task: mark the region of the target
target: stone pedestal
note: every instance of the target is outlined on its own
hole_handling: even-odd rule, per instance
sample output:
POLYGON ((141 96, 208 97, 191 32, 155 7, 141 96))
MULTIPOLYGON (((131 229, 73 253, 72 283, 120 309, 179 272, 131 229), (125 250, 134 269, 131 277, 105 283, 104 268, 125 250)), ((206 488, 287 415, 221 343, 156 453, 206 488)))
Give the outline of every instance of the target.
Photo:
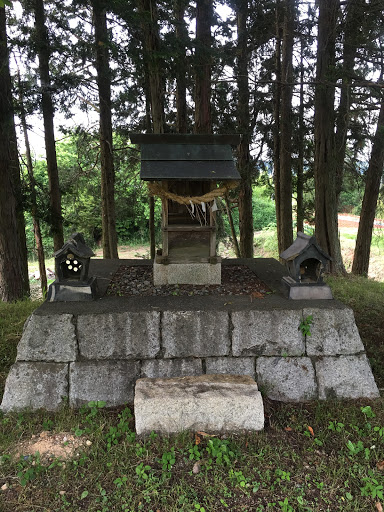
POLYGON ((284 277, 282 280, 282 284, 287 298, 295 300, 313 300, 322 299, 329 300, 333 299, 333 296, 330 287, 324 283, 320 284, 312 283, 297 283, 293 278, 289 277, 284 277))
POLYGON ((264 411, 262 398, 255 381, 250 376, 222 375, 204 375, 196 377, 182 377, 170 379, 139 379, 136 384, 134 405, 136 428, 137 434, 148 434, 152 431, 168 434, 185 431, 230 432, 248 430, 258 431, 263 429, 264 423, 264 411))
POLYGON ((216 263, 207 263, 203 262, 199 263, 172 263, 166 264, 154 262, 153 269, 154 285, 181 284, 204 285, 214 285, 221 284, 221 263, 220 261, 216 263))

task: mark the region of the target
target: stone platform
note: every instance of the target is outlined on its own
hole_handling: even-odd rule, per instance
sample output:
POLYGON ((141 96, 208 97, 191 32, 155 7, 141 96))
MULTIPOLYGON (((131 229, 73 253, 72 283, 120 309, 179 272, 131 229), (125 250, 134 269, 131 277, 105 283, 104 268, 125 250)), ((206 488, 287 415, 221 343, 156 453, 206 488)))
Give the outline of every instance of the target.
POLYGON ((143 264, 144 260, 93 260, 89 274, 97 276, 100 297, 93 302, 44 303, 27 321, 18 348, 17 359, 8 376, 1 408, 5 411, 27 408, 55 410, 66 399, 74 408, 93 400, 103 400, 110 406, 133 402, 135 382, 142 377, 165 378, 211 374, 248 375, 256 380, 263 394, 274 400, 298 402, 317 399, 375 397, 379 395, 351 310, 336 300, 319 301, 286 300, 280 287, 285 270, 275 259, 238 260, 223 260, 222 264, 248 265, 275 293, 254 301, 250 296, 226 296, 108 297, 104 295, 110 280, 120 264, 143 264), (298 326, 312 314, 311 336, 304 336, 298 326))

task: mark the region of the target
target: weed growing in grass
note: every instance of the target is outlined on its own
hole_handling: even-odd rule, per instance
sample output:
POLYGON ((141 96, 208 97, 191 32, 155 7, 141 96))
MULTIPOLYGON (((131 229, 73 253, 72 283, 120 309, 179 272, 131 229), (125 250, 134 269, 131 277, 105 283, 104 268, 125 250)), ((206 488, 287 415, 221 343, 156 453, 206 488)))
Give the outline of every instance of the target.
POLYGON ((287 497, 282 501, 278 501, 279 506, 280 506, 282 512, 295 512, 295 509, 290 505, 287 497))
POLYGON ((172 468, 176 461, 174 448, 173 447, 170 451, 163 453, 162 457, 160 461, 162 465, 162 468, 164 472, 169 472, 172 468))
POLYGON ((365 485, 360 488, 361 494, 363 496, 368 496, 374 499, 379 499, 383 500, 384 496, 383 489, 384 489, 383 484, 379 482, 376 476, 372 470, 368 470, 368 476, 363 478, 361 482, 365 485))
POLYGON ((40 457, 39 453, 36 453, 35 456, 21 456, 17 464, 17 468, 18 470, 17 475, 22 486, 26 486, 30 482, 38 477, 42 473, 47 469, 40 464, 40 457))
POLYGON ((139 482, 142 482, 148 479, 150 477, 149 476, 148 472, 151 471, 151 466, 147 465, 143 465, 145 464, 142 462, 136 467, 135 471, 139 482))
POLYGON ((214 439, 209 439, 207 445, 206 450, 209 456, 215 459, 216 464, 230 464, 235 455, 234 451, 231 449, 230 444, 228 440, 222 440, 219 438, 212 438, 214 439))

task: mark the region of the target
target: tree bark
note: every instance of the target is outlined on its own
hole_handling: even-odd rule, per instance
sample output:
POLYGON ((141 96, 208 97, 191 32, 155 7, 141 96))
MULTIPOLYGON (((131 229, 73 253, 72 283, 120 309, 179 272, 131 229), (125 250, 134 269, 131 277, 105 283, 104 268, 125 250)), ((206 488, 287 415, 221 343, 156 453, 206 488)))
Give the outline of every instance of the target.
POLYGON ((198 134, 208 134, 212 133, 211 105, 211 48, 212 42, 211 31, 211 27, 213 19, 213 0, 196 0, 196 38, 195 61, 195 124, 194 131, 198 134))
POLYGON ((188 41, 188 30, 184 20, 186 1, 184 0, 175 0, 174 7, 176 31, 177 51, 175 59, 176 63, 176 133, 187 133, 187 102, 186 98, 187 86, 187 65, 185 47, 186 49, 186 41, 188 41))
POLYGON ((304 139, 305 135, 304 116, 304 39, 302 36, 300 46, 300 82, 299 105, 299 110, 298 114, 299 118, 298 125, 299 123, 298 136, 298 150, 297 173, 297 183, 296 188, 297 198, 296 202, 297 210, 296 214, 297 216, 297 232, 304 232, 304 151, 304 139))
POLYGON ((376 131, 373 142, 372 151, 366 177, 366 183, 357 237, 352 268, 352 274, 368 275, 371 241, 377 203, 384 166, 384 97, 381 101, 381 106, 376 131))
POLYGON ((280 120, 280 172, 279 187, 280 191, 279 196, 280 201, 279 208, 280 213, 279 215, 280 221, 278 225, 278 240, 279 254, 286 249, 293 243, 292 198, 292 159, 291 155, 292 151, 292 114, 293 70, 292 63, 294 36, 295 0, 284 0, 284 7, 283 31, 282 50, 281 73, 281 97, 280 120))
POLYGON ((164 89, 163 62, 160 53, 160 39, 157 21, 157 11, 156 0, 137 0, 139 11, 141 15, 142 39, 144 53, 144 57, 148 73, 153 130, 154 133, 164 133, 164 89))
POLYGON ((340 98, 336 122, 335 149, 336 189, 336 194, 337 202, 341 192, 344 172, 344 165, 350 116, 351 94, 351 77, 353 77, 355 60, 357 54, 359 29, 361 26, 365 8, 364 4, 364 0, 348 0, 346 7, 346 19, 344 33, 343 55, 342 76, 342 86, 340 92, 340 98))
POLYGON ((108 47, 109 43, 106 15, 106 7, 104 1, 92 0, 96 47, 96 60, 97 80, 99 95, 100 123, 100 146, 101 180, 102 220, 103 242, 103 257, 107 259, 114 258, 118 258, 116 224, 114 191, 115 177, 113 158, 112 124, 111 105, 111 84, 108 47))
POLYGON ((336 188, 336 178, 335 163, 333 158, 335 145, 334 131, 335 121, 334 101, 335 89, 333 85, 335 69, 335 38, 340 5, 339 0, 323 0, 319 5, 318 38, 315 98, 314 135, 315 143, 314 169, 315 183, 315 231, 318 244, 332 259, 330 270, 335 273, 344 273, 345 271, 342 260, 340 244, 338 236, 338 226, 336 188))
POLYGON ((28 130, 24 105, 24 99, 21 81, 19 71, 18 74, 18 80, 20 100, 20 119, 24 138, 26 153, 26 165, 28 174, 31 200, 31 216, 32 216, 37 255, 38 259, 40 276, 40 283, 43 297, 45 297, 47 293, 47 281, 44 250, 43 245, 39 219, 37 206, 36 189, 36 184, 33 171, 33 165, 28 134, 28 130))
POLYGON ((251 138, 250 127, 251 124, 249 106, 250 98, 248 78, 248 32, 247 28, 248 10, 248 0, 238 0, 237 17, 237 30, 238 34, 237 51, 237 74, 238 96, 238 131, 242 134, 242 138, 238 148, 238 160, 237 165, 241 178, 239 196, 239 218, 240 240, 240 253, 243 258, 253 258, 253 238, 254 234, 253 225, 252 192, 252 169, 250 159, 249 143, 251 138))
MULTIPOLYGON (((281 98, 281 82, 282 78, 281 61, 282 30, 281 19, 281 12, 280 1, 277 0, 276 11, 276 31, 275 54, 275 81, 273 85, 273 109, 274 125, 272 129, 273 131, 273 154, 274 172, 273 176, 274 182, 276 219, 277 229, 278 233, 281 229, 282 223, 280 213, 281 194, 280 189, 280 157, 281 153, 280 149, 281 143, 280 120, 281 98)), ((281 253, 279 245, 279 255, 281 253)))
MULTIPOLYGON (((164 102, 164 89, 163 62, 160 53, 161 48, 159 32, 157 21, 157 11, 156 0, 138 0, 138 7, 141 15, 142 37, 142 41, 147 74, 148 78, 148 85, 151 108, 153 133, 164 133, 165 129, 164 102)), ((155 242, 154 211, 155 203, 154 198, 149 196, 149 208, 150 212, 149 223, 150 251, 151 260, 155 258, 155 242)))
POLYGON ((0 8, 0 156, 0 286, 0 297, 2 301, 9 302, 24 298, 29 294, 29 284, 27 266, 27 254, 25 240, 25 233, 21 219, 22 214, 20 196, 20 177, 18 160, 15 160, 16 148, 16 137, 14 124, 9 66, 7 44, 5 8, 0 8))
POLYGON ((54 246, 55 251, 59 250, 64 244, 61 205, 61 194, 59 184, 59 177, 57 164, 54 129, 54 110, 51 93, 51 85, 49 67, 50 51, 48 33, 47 31, 43 0, 35 0, 34 6, 35 18, 35 25, 37 40, 37 46, 39 65, 39 71, 41 86, 41 104, 43 117, 48 179, 49 179, 50 209, 51 223, 54 246))

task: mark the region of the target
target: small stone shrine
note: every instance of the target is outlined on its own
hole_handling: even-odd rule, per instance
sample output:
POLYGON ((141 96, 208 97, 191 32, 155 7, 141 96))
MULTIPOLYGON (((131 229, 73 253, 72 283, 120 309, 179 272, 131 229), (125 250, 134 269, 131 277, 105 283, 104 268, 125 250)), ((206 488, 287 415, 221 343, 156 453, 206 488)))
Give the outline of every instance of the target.
POLYGON ((323 272, 328 266, 331 259, 318 245, 315 237, 299 232, 297 238, 289 248, 282 252, 280 256, 285 262, 291 276, 282 278, 283 286, 287 294, 289 299, 333 299, 331 289, 323 282, 323 272))
POLYGON ((58 301, 78 301, 91 300, 95 298, 96 288, 96 279, 92 277, 88 277, 90 258, 95 255, 92 250, 87 246, 81 233, 74 233, 59 251, 55 252, 55 265, 56 281, 49 286, 47 300, 51 302, 58 301))
POLYGON ((140 134, 134 134, 130 137, 132 142, 141 146, 141 179, 148 181, 149 194, 162 198, 162 249, 158 251, 154 263, 154 285, 173 284, 221 284, 221 258, 216 255, 216 229, 215 220, 217 207, 216 198, 227 194, 228 190, 234 187, 240 178, 234 163, 231 146, 237 146, 240 141, 240 135, 232 135, 140 134))

